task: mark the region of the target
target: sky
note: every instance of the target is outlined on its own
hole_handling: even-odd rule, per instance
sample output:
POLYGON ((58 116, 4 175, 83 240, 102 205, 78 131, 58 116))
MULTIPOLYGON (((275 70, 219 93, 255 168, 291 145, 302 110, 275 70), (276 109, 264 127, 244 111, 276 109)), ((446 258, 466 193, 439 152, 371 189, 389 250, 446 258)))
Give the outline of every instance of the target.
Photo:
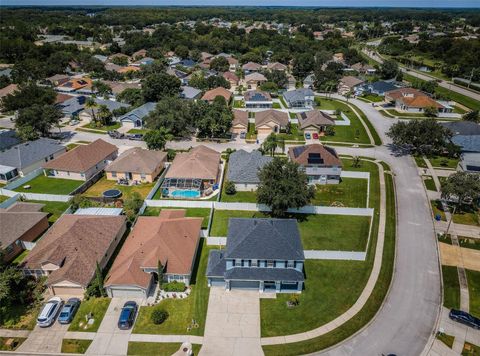
POLYGON ((480 0, 374 0, 272 0, 264 0, 260 2, 257 0, 59 0, 0 0, 0 5, 4 6, 19 5, 48 5, 67 6, 72 5, 93 6, 91 5, 104 6, 126 5, 135 6, 153 6, 172 5, 185 6, 192 5, 199 6, 203 5, 218 6, 304 6, 331 7, 408 7, 441 8, 449 7, 456 8, 480 8, 480 0))

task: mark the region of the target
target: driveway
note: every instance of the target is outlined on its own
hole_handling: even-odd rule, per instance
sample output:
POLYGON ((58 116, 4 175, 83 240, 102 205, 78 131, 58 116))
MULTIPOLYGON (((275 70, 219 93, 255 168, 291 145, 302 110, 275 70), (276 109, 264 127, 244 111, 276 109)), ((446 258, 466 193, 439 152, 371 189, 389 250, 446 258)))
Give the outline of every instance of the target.
POLYGON ((259 292, 243 290, 226 291, 221 287, 211 287, 208 308, 203 344, 199 355, 222 355, 226 356, 231 355, 240 356, 247 355, 251 356, 264 355, 260 343, 260 311, 259 292))
POLYGON ((60 324, 56 321, 52 326, 45 328, 41 328, 37 326, 35 328, 29 335, 28 337, 17 350, 18 353, 36 352, 37 353, 60 353, 61 349, 62 341, 67 330, 69 325, 60 324))
POLYGON ((118 319, 120 315, 121 309, 126 301, 131 300, 136 301, 140 306, 142 301, 142 300, 119 298, 112 298, 111 302, 103 320, 91 344, 86 353, 89 355, 126 355, 127 353, 129 339, 132 329, 126 330, 120 330, 117 325, 118 319))

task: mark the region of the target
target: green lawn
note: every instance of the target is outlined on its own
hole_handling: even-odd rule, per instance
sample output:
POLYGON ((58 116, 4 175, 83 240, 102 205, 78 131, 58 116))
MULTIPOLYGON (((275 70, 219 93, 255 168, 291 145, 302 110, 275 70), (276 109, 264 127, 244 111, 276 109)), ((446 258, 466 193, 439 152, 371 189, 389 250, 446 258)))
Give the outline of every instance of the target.
POLYGON ((273 102, 272 107, 274 109, 281 109, 281 107, 280 103, 276 102, 273 102))
POLYGON ((451 158, 447 157, 433 156, 435 157, 430 157, 428 158, 433 167, 438 168, 445 168, 456 169, 458 164, 459 160, 458 158, 451 158))
POLYGON ((236 108, 244 108, 245 106, 245 105, 244 101, 240 100, 237 100, 233 102, 233 107, 236 108))
POLYGON ((454 223, 460 224, 471 225, 480 226, 478 211, 477 209, 472 209, 464 208, 465 211, 458 212, 458 211, 453 215, 453 219, 454 223))
POLYGON ((423 158, 423 156, 413 156, 414 159, 418 167, 423 168, 427 168, 427 164, 425 162, 423 158))
POLYGON ((283 95, 279 97, 280 100, 282 104, 285 108, 288 108, 288 106, 283 96, 283 95))
POLYGON ((18 192, 35 193, 53 194, 62 195, 67 195, 69 194, 85 182, 80 180, 61 179, 61 178, 48 177, 42 174, 27 182, 23 185, 13 190, 18 192), (22 187, 26 185, 30 185, 30 189, 25 189, 22 187))
POLYGON ((363 111, 359 109, 355 104, 350 103, 348 104, 352 107, 358 112, 368 128, 373 138, 375 146, 376 145, 381 145, 382 141, 375 128, 371 122, 367 117, 363 111))
POLYGON ((94 197, 101 197, 104 191, 111 189, 119 189, 122 193, 122 197, 125 198, 129 197, 133 192, 138 192, 143 199, 145 199, 149 192, 152 190, 155 183, 145 183, 137 185, 129 185, 131 186, 120 185, 114 180, 107 180, 105 176, 98 181, 94 184, 83 193, 84 195, 94 197))
POLYGON ((26 339, 27 338, 23 338, 17 337, 13 338, 14 341, 13 342, 10 347, 5 344, 8 341, 6 340, 13 339, 8 337, 0 337, 0 351, 13 351, 17 349, 26 339))
POLYGON ((147 129, 131 129, 126 133, 131 134, 140 134, 144 135, 151 130, 147 129))
POLYGON ((384 101, 384 98, 378 95, 374 94, 366 94, 362 95, 362 98, 366 99, 372 102, 380 102, 384 101))
POLYGON ((454 336, 443 333, 438 332, 436 338, 441 341, 451 349, 453 345, 455 337, 454 336))
POLYGON ((0 195, 0 203, 2 203, 2 202, 7 200, 11 197, 6 196, 0 195))
POLYGON ((385 111, 389 113, 390 115, 399 117, 408 118, 426 118, 426 116, 421 112, 416 113, 412 112, 402 112, 398 111, 395 109, 386 109, 385 111))
POLYGON ((255 211, 246 211, 224 210, 215 210, 213 214, 210 232, 209 236, 227 236, 228 230, 228 220, 233 217, 238 218, 266 218, 270 217, 268 213, 264 213, 255 211))
POLYGON ((444 301, 443 305, 447 308, 451 309, 452 308, 458 309, 460 306, 460 289, 458 277, 457 266, 446 266, 442 265, 443 284, 444 286, 443 292, 444 296, 444 301))
POLYGON ((47 212, 49 214, 48 219, 51 224, 55 222, 65 211, 70 206, 69 202, 44 201, 28 200, 27 202, 44 204, 45 205, 42 209, 43 212, 47 212))
POLYGON ((434 217, 438 215, 440 215, 442 221, 446 221, 446 218, 445 213, 443 210, 442 204, 441 204, 440 200, 435 200, 437 201, 432 200, 431 203, 433 214, 434 217))
MULTIPOLYGON (((208 227, 208 222, 210 214, 210 209, 208 208, 185 208, 186 212, 186 217, 199 217, 203 218, 202 225, 202 229, 207 229, 208 227)), ((157 216, 159 215, 162 208, 152 207, 147 207, 144 212, 143 216, 157 216)), ((183 209, 181 208, 163 208, 166 209, 183 209)))
POLYGON ((459 236, 458 238, 460 246, 466 248, 480 250, 480 240, 467 237, 459 236))
POLYGON ((168 299, 161 301, 158 305, 164 309, 169 313, 168 319, 160 325, 153 324, 151 320, 151 313, 156 306, 147 306, 141 307, 132 333, 147 334, 180 334, 203 335, 205 325, 206 315, 208 305, 209 289, 207 285, 206 272, 209 251, 215 247, 207 246, 203 238, 197 255, 197 259, 191 284, 192 290, 190 296, 184 299, 168 299), (199 328, 194 328, 187 332, 187 328, 191 323, 194 318, 199 325, 199 328))
MULTIPOLYGON (((128 342, 128 348, 127 355, 142 356, 169 356, 173 354, 178 351, 181 345, 180 343, 169 343, 147 342, 128 342)), ((197 344, 192 344, 193 355, 198 355, 201 347, 201 345, 197 344)))
POLYGON ((75 143, 71 143, 67 145, 66 146, 67 151, 69 151, 78 146, 80 146, 80 144, 75 143))
POLYGON ((305 142, 303 131, 299 130, 298 128, 298 124, 291 124, 291 129, 290 133, 279 133, 278 136, 282 138, 286 141, 296 141, 305 142))
POLYGON ((11 264, 16 266, 20 264, 25 258, 28 255, 29 251, 30 250, 25 250, 17 256, 11 263, 11 264))
POLYGON ((61 352, 64 353, 68 353, 83 354, 86 352, 92 341, 93 340, 71 339, 63 339, 62 342, 61 352))
POLYGON ((480 271, 466 270, 468 282, 469 296, 470 305, 469 308, 469 312, 476 317, 480 318, 480 271))
POLYGON ((316 185, 315 197, 312 200, 311 205, 335 206, 356 207, 366 207, 367 203, 367 198, 368 180, 366 179, 350 178, 342 178, 340 184, 316 185))
POLYGON ((480 354, 480 346, 468 343, 469 342, 465 342, 462 352, 461 356, 479 356, 480 354))
POLYGON ((445 243, 451 245, 452 245, 451 235, 449 234, 437 234, 437 238, 439 242, 445 243))
POLYGON ((83 300, 68 330, 69 331, 76 331, 95 332, 97 331, 104 316, 107 310, 111 300, 110 298, 91 298, 88 300, 83 300), (88 326, 85 321, 85 316, 90 313, 93 315, 94 323, 88 326))
POLYGON ((252 203, 256 203, 257 201, 256 192, 254 191, 237 191, 235 194, 231 195, 227 194, 222 188, 221 198, 220 201, 223 202, 239 202, 252 203))
POLYGON ((91 123, 82 126, 82 128, 98 130, 103 131, 107 131, 116 130, 120 128, 121 127, 121 123, 119 122, 115 122, 109 125, 104 126, 104 125, 97 126, 94 122, 89 122, 91 123))
POLYGON ((427 190, 434 191, 436 191, 436 188, 435 183, 432 177, 430 176, 423 176, 423 180, 425 184, 427 190))
POLYGON ((22 329, 33 330, 36 324, 36 320, 41 306, 40 304, 33 304, 27 305, 19 303, 7 308, 2 320, 0 318, 0 327, 8 329, 22 329))
POLYGON ((466 113, 467 111, 459 106, 458 105, 454 105, 453 108, 453 112, 455 113, 462 114, 462 115, 466 113))

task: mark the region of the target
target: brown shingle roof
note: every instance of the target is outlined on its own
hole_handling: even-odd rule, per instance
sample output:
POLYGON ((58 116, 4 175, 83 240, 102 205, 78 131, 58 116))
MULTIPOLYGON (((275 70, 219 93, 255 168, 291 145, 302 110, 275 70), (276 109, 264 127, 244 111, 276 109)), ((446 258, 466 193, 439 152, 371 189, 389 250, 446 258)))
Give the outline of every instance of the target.
POLYGON ((434 100, 427 96, 423 96, 407 97, 403 97, 397 100, 402 101, 406 106, 410 107, 419 108, 434 107, 439 108, 443 108, 443 105, 440 104, 434 100))
POLYGON ((346 76, 342 78, 341 78, 340 82, 344 85, 350 88, 351 88, 364 82, 364 81, 358 78, 351 76, 346 76))
POLYGON ((327 114, 319 110, 311 110, 306 112, 297 113, 297 118, 299 123, 302 130, 309 126, 313 126, 318 128, 325 125, 334 125, 335 121, 327 114))
POLYGON ((248 113, 249 112, 236 109, 234 109, 233 112, 234 118, 232 122, 232 126, 238 125, 240 124, 246 126, 244 127, 248 127, 248 113))
POLYGON ((307 165, 309 164, 308 160, 310 154, 319 154, 323 161, 323 166, 342 166, 341 160, 339 159, 335 149, 321 144, 312 144, 308 145, 294 147, 290 147, 288 151, 288 155, 291 160, 303 166, 307 165))
POLYGON ((146 150, 136 147, 126 151, 122 154, 105 168, 105 171, 110 172, 126 172, 150 174, 156 171, 159 167, 163 165, 166 160, 167 152, 146 150))
POLYGON ((145 216, 139 217, 131 232, 127 238, 106 279, 105 286, 120 285, 133 285, 147 288, 151 278, 150 274, 143 271, 144 267, 156 268, 159 260, 165 268, 165 273, 178 274, 190 274, 199 240, 202 218, 185 218, 186 210, 162 210, 159 217, 145 216))
POLYGON ((104 141, 101 139, 97 139, 97 140, 87 145, 78 146, 56 158, 46 163, 42 168, 65 171, 76 172, 84 172, 108 157, 110 155, 119 150, 116 146, 104 141))
POLYGON ((48 285, 66 280, 86 287, 94 276, 97 260, 99 263, 116 238, 125 228, 125 216, 102 216, 74 215, 66 214, 61 217, 47 232, 31 251, 25 260, 24 267, 28 269, 41 269, 47 262, 60 267, 50 273, 47 280, 48 285))
POLYGON ((393 90, 392 90, 385 93, 386 98, 387 96, 394 100, 400 99, 406 95, 413 96, 425 96, 427 95, 417 89, 411 88, 401 88, 393 90))
POLYGON ((175 158, 166 174, 166 178, 195 178, 209 180, 214 180, 218 177, 220 159, 221 153, 202 145, 194 148, 188 152, 178 153, 175 158))
POLYGON ((1 89, 0 90, 0 98, 2 98, 5 96, 9 94, 11 94, 18 89, 18 85, 16 84, 10 84, 5 87, 1 89))
POLYGON ((226 80, 231 81, 238 83, 239 79, 237 75, 231 72, 225 72, 224 71, 223 76, 226 80))
POLYGON ((254 82, 263 81, 267 81, 267 79, 263 74, 256 72, 252 73, 251 73, 245 76, 245 82, 254 82))
POLYGON ((271 121, 273 121, 274 122, 282 127, 284 127, 288 124, 289 118, 288 114, 286 112, 270 109, 271 110, 266 110, 258 112, 255 115, 255 123, 256 127, 262 126, 263 125, 271 121))
POLYGON ((242 69, 247 70, 258 70, 262 69, 262 66, 260 64, 253 62, 246 62, 242 67, 242 69))
POLYGON ((232 95, 232 93, 226 89, 222 87, 218 87, 216 88, 208 91, 203 95, 201 99, 204 100, 209 101, 213 101, 217 96, 221 96, 224 97, 227 102, 229 101, 232 95))

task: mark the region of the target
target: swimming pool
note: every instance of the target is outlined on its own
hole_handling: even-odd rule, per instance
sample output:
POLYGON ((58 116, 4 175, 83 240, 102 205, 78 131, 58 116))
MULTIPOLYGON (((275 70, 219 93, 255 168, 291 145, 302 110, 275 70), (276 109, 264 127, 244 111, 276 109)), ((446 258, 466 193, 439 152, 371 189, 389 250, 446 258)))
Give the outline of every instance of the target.
POLYGON ((177 198, 199 198, 200 196, 200 192, 196 190, 176 190, 171 193, 171 196, 177 198))

